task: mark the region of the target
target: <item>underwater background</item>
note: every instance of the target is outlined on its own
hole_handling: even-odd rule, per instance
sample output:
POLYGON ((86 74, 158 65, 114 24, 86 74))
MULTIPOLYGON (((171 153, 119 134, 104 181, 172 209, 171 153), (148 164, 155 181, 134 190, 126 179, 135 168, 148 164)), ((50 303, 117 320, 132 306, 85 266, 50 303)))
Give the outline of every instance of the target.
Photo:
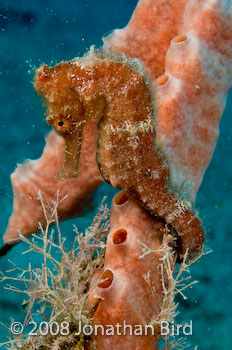
MULTIPOLYGON (((63 1, 51 0, 0 0, 0 101, 1 105, 0 122, 0 236, 4 234, 11 211, 13 201, 10 176, 17 164, 24 162, 27 158, 34 159, 40 157, 45 143, 44 138, 51 128, 45 122, 44 108, 32 85, 35 70, 43 63, 54 65, 62 60, 68 60, 84 54, 91 45, 102 46, 101 37, 116 28, 121 28, 126 25, 138 0, 67 0, 63 1)), ((206 172, 197 197, 196 206, 199 210, 207 233, 206 245, 214 251, 203 257, 197 265, 191 267, 192 278, 200 282, 186 291, 187 301, 177 297, 180 314, 176 320, 180 323, 193 321, 193 335, 187 337, 191 350, 197 345, 199 350, 228 350, 232 346, 232 232, 230 219, 232 218, 232 147, 231 143, 232 131, 232 92, 228 98, 225 112, 220 125, 220 135, 213 158, 206 172)), ((21 305, 24 296, 4 289, 8 284, 3 281, 0 285, 0 343, 6 342, 9 332, 2 324, 10 326, 10 319, 22 322, 26 314, 21 305)), ((107 195, 109 206, 115 191, 105 183, 97 190, 93 202, 93 208, 86 211, 82 217, 61 224, 62 235, 67 237, 67 246, 73 239, 72 224, 76 224, 80 231, 90 225, 103 197, 107 195)), ((37 255, 21 254, 26 248, 25 244, 19 244, 10 251, 7 256, 0 260, 0 270, 5 271, 12 267, 9 260, 25 269, 30 261, 33 267, 41 266, 41 258, 37 255)))

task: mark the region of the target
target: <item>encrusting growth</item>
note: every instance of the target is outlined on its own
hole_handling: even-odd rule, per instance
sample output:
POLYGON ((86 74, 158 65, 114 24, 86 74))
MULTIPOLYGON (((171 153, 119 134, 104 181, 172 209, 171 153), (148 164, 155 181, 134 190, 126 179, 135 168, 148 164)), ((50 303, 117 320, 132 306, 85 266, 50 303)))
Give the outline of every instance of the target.
POLYGON ((114 187, 122 189, 138 201, 150 212, 164 219, 166 223, 171 224, 181 238, 179 248, 181 253, 187 249, 193 250, 200 247, 204 240, 204 233, 199 220, 191 209, 190 204, 184 201, 171 185, 168 165, 155 141, 156 135, 156 128, 155 113, 148 82, 139 64, 134 61, 126 61, 109 54, 92 50, 84 58, 61 63, 53 68, 42 66, 37 72, 34 85, 37 91, 44 99, 47 105, 47 122, 52 125, 57 132, 64 137, 66 146, 64 165, 59 175, 63 180, 77 175, 82 138, 85 127, 92 121, 97 122, 99 131, 97 161, 103 178, 114 187))

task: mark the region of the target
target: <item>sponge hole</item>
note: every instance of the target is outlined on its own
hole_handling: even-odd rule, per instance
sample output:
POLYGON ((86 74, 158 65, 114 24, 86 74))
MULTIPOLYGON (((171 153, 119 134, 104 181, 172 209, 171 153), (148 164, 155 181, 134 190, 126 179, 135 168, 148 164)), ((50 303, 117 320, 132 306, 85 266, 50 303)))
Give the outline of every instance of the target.
POLYGON ((113 243, 117 245, 122 243, 126 241, 127 237, 127 231, 124 229, 120 229, 115 232, 114 232, 112 240, 113 240, 113 243))
POLYGON ((187 40, 187 36, 185 35, 178 35, 180 36, 176 36, 176 37, 171 40, 176 43, 183 42, 187 40))
POLYGON ((129 197, 125 192, 121 191, 123 192, 119 192, 115 197, 114 201, 116 205, 121 205, 125 203, 129 200, 129 197))
POLYGON ((98 286, 99 287, 104 289, 109 288, 112 283, 114 278, 113 274, 111 270, 105 270, 102 274, 99 279, 98 286))

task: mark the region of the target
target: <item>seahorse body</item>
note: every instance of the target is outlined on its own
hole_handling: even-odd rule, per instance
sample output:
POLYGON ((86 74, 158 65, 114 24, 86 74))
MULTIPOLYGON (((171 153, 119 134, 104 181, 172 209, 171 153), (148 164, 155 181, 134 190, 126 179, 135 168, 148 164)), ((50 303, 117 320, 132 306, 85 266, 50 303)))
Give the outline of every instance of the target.
POLYGON ((193 250, 201 246, 204 240, 204 232, 198 219, 187 202, 181 200, 179 194, 171 187, 169 168, 164 156, 156 144, 156 126, 155 111, 148 82, 139 63, 133 60, 126 60, 101 52, 92 51, 81 59, 77 59, 67 62, 63 62, 52 68, 43 65, 37 72, 35 80, 35 87, 37 91, 44 99, 47 105, 48 121, 59 134, 63 135, 66 143, 66 154, 63 168, 59 176, 64 178, 76 176, 78 172, 78 161, 81 150, 81 140, 83 129, 89 120, 97 120, 99 132, 97 160, 103 178, 114 187, 122 189, 141 203, 151 213, 157 215, 162 218, 176 230, 180 238, 179 247, 181 253, 188 249, 193 250))

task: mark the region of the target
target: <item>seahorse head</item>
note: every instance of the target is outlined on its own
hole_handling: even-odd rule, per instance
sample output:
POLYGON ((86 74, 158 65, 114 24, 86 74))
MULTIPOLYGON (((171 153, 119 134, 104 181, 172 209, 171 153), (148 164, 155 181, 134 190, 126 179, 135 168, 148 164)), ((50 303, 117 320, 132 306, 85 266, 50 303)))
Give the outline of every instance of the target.
POLYGON ((88 121, 94 118, 99 118, 104 108, 105 103, 103 96, 99 95, 93 77, 93 73, 91 69, 87 69, 73 59, 73 61, 62 63, 54 67, 50 67, 43 65, 36 73, 34 85, 36 90, 43 98, 47 107, 47 116, 46 121, 55 129, 57 133, 63 136, 65 140, 65 157, 62 170, 59 173, 60 180, 78 176, 78 166, 81 149, 83 128, 88 121))

